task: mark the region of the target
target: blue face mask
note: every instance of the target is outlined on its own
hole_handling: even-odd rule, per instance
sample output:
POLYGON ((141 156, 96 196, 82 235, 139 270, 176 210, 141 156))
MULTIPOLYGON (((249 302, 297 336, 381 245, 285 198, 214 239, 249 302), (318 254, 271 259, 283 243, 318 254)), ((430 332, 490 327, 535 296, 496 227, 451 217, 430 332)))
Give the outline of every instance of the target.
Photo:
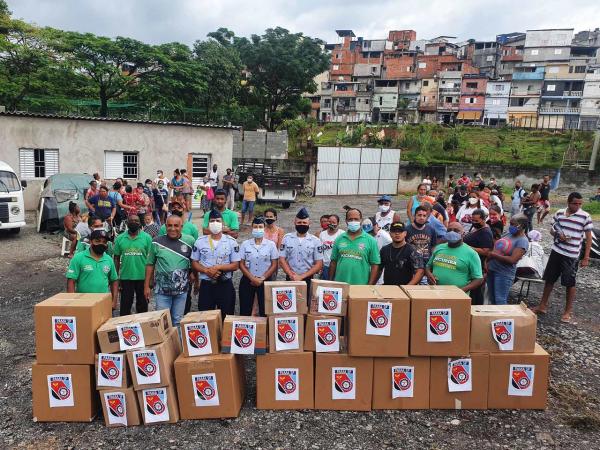
POLYGON ((264 234, 264 229, 262 228, 253 228, 252 231, 252 237, 258 239, 263 238, 264 234))
POLYGON ((362 229, 367 233, 371 232, 373 229, 373 225, 371 224, 367 224, 362 226, 362 229))
POLYGON ((347 227, 348 231, 353 232, 357 232, 360 228, 360 222, 356 221, 349 221, 351 222, 347 222, 347 227))
POLYGON ((520 230, 520 228, 516 226, 510 225, 508 229, 509 233, 512 235, 513 235, 517 234, 520 230))

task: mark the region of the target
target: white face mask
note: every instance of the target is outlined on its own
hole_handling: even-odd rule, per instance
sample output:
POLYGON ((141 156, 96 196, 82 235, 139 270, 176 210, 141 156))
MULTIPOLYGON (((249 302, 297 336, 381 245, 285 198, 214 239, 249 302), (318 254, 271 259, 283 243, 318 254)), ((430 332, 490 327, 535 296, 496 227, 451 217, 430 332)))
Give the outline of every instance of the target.
POLYGON ((469 197, 469 204, 474 205, 478 203, 478 199, 476 198, 471 197, 470 199, 469 197))
POLYGON ((390 209, 390 205, 379 205, 378 210, 383 213, 387 213, 390 209))
POLYGON ((220 233, 222 232, 223 226, 222 222, 210 222, 209 225, 209 231, 213 234, 215 235, 220 233))

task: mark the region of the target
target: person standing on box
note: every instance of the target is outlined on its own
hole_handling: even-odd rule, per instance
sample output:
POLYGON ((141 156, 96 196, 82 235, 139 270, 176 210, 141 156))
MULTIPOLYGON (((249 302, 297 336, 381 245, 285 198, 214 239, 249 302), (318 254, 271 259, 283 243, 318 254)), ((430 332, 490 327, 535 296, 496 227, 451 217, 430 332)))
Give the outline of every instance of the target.
POLYGON ((240 307, 240 315, 245 316, 251 316, 254 297, 256 295, 258 299, 259 316, 265 317, 264 298, 264 281, 269 280, 272 275, 277 269, 277 263, 279 256, 277 248, 274 242, 264 238, 265 228, 265 223, 263 217, 257 217, 253 219, 252 228, 252 238, 243 242, 240 248, 240 255, 241 259, 240 268, 243 275, 240 281, 239 287, 240 307))
POLYGON ((95 229, 90 236, 90 245, 89 249, 76 253, 71 260, 66 274, 67 282, 67 292, 72 293, 112 293, 112 308, 115 309, 117 304, 118 286, 118 277, 113 260, 106 252, 108 245, 108 236, 106 231, 95 229))
POLYGON ((192 267, 195 272, 199 273, 200 283, 198 306, 199 311, 211 310, 218 306, 221 311, 223 318, 227 315, 234 315, 236 295, 232 280, 233 272, 239 268, 240 255, 238 243, 234 238, 223 233, 223 219, 221 213, 214 208, 210 213, 208 219, 208 228, 211 234, 200 237, 194 245, 192 256, 192 267))
POLYGON ((310 226, 310 218, 307 210, 303 207, 298 212, 294 221, 296 233, 287 233, 284 237, 280 249, 279 257, 279 262, 283 270, 286 274, 286 280, 290 281, 306 281, 308 292, 310 292, 310 282, 313 276, 322 270, 323 262, 323 247, 321 241, 315 236, 308 233, 310 226))
POLYGON ((195 274, 190 271, 192 248, 194 244, 194 238, 186 234, 182 234, 183 218, 177 215, 172 215, 167 218, 166 224, 167 234, 163 236, 159 236, 154 239, 147 257, 144 292, 147 301, 150 302, 151 292, 151 283, 154 282, 154 295, 156 303, 156 310, 169 309, 171 314, 173 325, 177 328, 184 313, 189 283, 195 281, 195 274))

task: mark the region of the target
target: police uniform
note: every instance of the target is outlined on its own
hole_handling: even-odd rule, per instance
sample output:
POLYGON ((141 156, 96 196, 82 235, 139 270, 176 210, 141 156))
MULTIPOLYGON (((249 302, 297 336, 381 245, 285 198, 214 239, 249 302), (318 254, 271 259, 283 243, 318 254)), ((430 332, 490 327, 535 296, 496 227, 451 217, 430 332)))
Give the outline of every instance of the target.
MULTIPOLYGON (((270 267, 273 260, 277 260, 280 255, 274 242, 263 238, 261 243, 257 246, 254 237, 243 242, 240 248, 241 264, 243 264, 253 276, 262 277, 270 267)), ((264 288, 263 284, 254 287, 246 276, 242 276, 239 286, 240 308, 240 315, 245 316, 251 315, 254 297, 255 293, 258 299, 259 315, 265 317, 264 304, 264 288)))
MULTIPOLYGON (((232 281, 233 272, 224 272, 217 280, 211 279, 207 274, 199 273, 200 283, 200 289, 198 301, 198 311, 211 310, 218 306, 224 316, 234 314, 235 302, 235 290, 232 281)), ((237 241, 229 235, 222 234, 221 239, 216 242, 212 237, 208 235, 200 237, 194 245, 191 259, 197 261, 204 267, 212 267, 218 265, 227 264, 240 261, 239 247, 237 241)))

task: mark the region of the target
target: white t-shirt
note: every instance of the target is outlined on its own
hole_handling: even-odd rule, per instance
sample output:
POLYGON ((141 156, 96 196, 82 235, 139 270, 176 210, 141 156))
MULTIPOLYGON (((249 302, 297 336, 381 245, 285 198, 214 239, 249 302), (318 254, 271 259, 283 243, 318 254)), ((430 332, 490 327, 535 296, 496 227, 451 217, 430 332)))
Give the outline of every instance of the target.
POLYGON ((215 188, 218 186, 218 171, 211 171, 209 174, 209 181, 212 187, 215 188))
POLYGON ((383 217, 381 212, 377 212, 375 216, 375 219, 380 228, 384 229, 384 230, 388 231, 391 224, 392 224, 395 213, 395 210, 391 210, 384 216, 383 217))
POLYGON ((497 204, 501 209, 503 212, 504 210, 503 205, 501 200, 500 199, 497 195, 491 195, 490 198, 490 202, 493 203, 497 204))
POLYGON ((345 232, 338 228, 334 234, 330 235, 327 230, 323 230, 319 235, 319 238, 323 245, 323 263, 325 266, 329 266, 331 261, 332 248, 333 244, 337 238, 345 232))
MULTIPOLYGON (((377 241, 378 249, 380 250, 385 246, 391 243, 392 243, 392 239, 390 235, 386 230, 380 229, 375 237, 376 241, 377 241)), ((380 277, 376 283, 378 285, 382 285, 383 283, 383 270, 382 273, 380 277)))

